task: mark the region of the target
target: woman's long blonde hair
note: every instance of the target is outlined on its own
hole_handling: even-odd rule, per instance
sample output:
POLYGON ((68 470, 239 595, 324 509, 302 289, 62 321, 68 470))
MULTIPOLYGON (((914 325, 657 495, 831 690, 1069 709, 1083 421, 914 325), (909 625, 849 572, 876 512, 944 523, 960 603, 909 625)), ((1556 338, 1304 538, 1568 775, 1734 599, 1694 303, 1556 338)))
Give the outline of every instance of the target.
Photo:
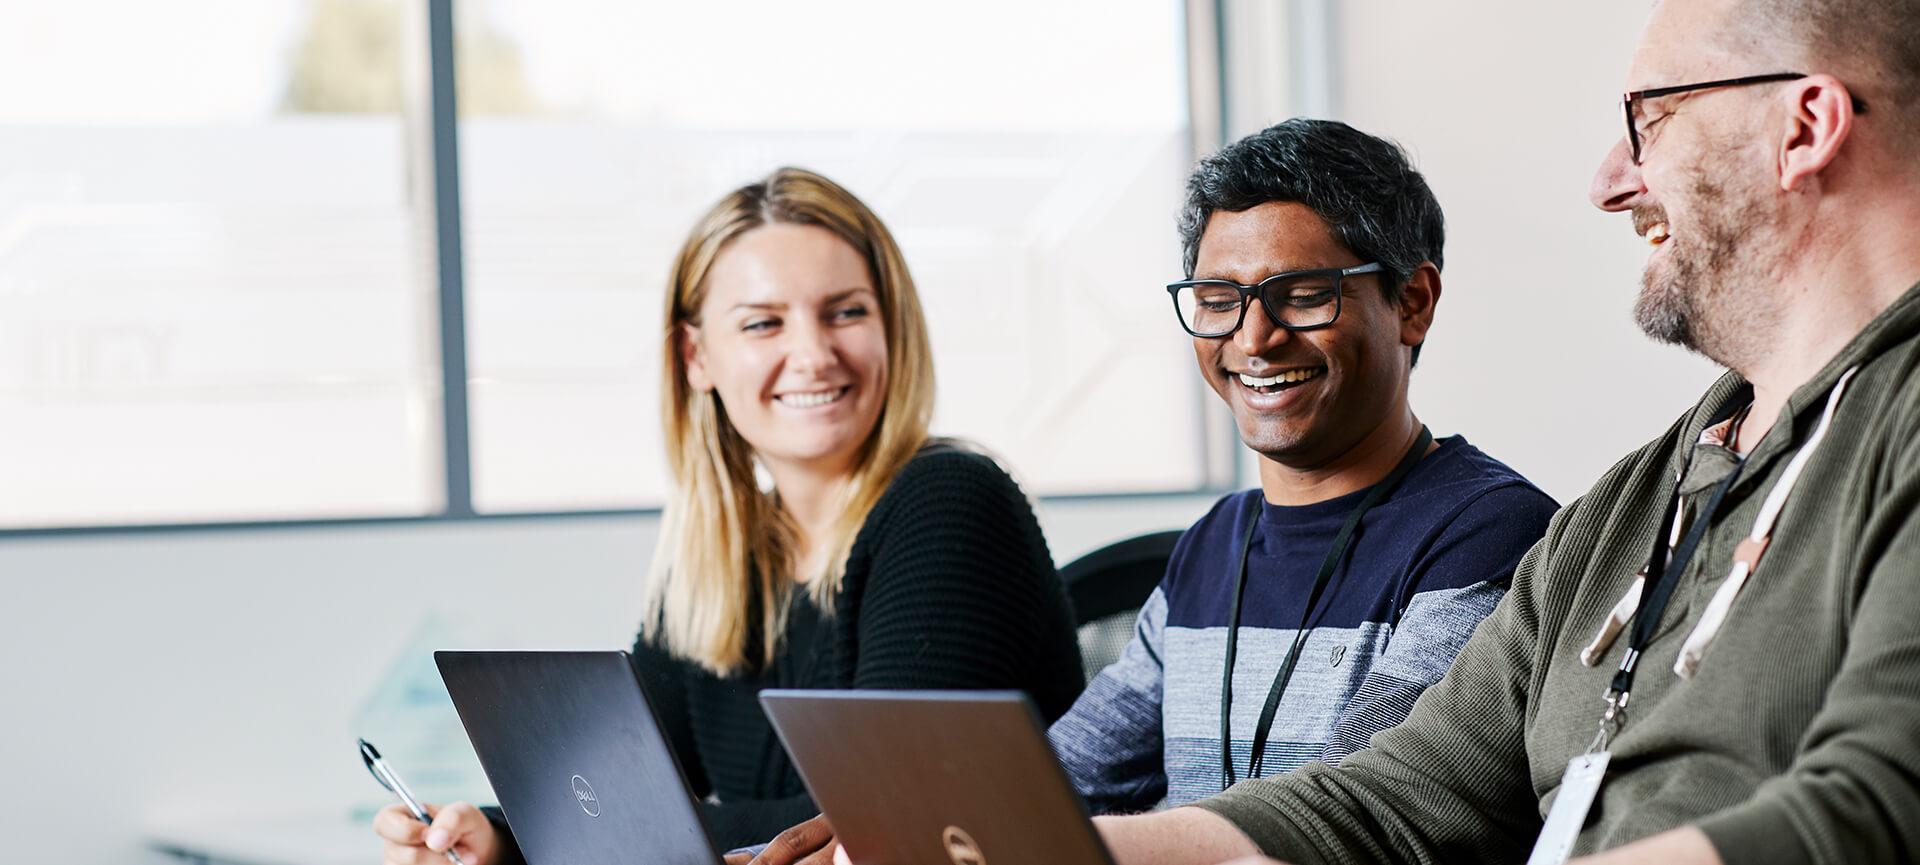
POLYGON ((795 168, 783 168, 726 196, 698 222, 676 257, 667 296, 662 358, 665 443, 676 486, 665 510, 645 593, 643 628, 651 642, 720 676, 772 661, 779 648, 795 580, 797 525, 756 481, 753 450, 728 419, 716 393, 690 387, 682 345, 689 325, 698 325, 708 272, 729 241, 755 228, 776 223, 820 226, 850 244, 867 261, 877 293, 887 352, 887 389, 875 429, 862 446, 845 489, 842 509, 827 538, 828 568, 807 582, 813 600, 828 614, 843 577, 847 554, 862 524, 894 476, 927 441, 934 391, 932 360, 923 312, 906 263, 891 234, 872 211, 848 191, 818 174, 795 168))

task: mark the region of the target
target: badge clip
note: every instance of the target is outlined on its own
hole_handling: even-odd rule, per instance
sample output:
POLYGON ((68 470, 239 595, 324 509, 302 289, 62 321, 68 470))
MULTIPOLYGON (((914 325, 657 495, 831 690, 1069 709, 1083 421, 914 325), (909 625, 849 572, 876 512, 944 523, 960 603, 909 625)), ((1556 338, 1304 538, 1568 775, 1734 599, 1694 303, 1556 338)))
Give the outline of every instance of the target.
POLYGON ((1605 699, 1607 707, 1599 723, 1599 727, 1594 739, 1584 753, 1590 755, 1605 751, 1610 743, 1627 721, 1626 707, 1630 693, 1609 689, 1605 699))

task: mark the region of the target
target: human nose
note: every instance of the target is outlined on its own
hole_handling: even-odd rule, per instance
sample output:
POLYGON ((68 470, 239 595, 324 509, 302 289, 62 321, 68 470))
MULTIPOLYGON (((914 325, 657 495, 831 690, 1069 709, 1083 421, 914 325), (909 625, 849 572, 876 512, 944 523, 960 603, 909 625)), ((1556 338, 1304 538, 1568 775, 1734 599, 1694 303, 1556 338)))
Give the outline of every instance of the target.
POLYGON ((1250 298, 1240 327, 1232 336, 1236 347, 1247 357, 1256 357, 1269 352, 1292 337, 1292 332, 1274 323, 1265 307, 1263 298, 1250 298))
POLYGON ((1590 201, 1599 209, 1609 212, 1629 211, 1646 191, 1640 168, 1632 159, 1628 142, 1623 136, 1606 154, 1596 172, 1589 190, 1590 201))
POLYGON ((811 373, 830 368, 837 362, 837 355, 830 330, 817 322, 803 322, 787 329, 786 363, 797 372, 811 373))

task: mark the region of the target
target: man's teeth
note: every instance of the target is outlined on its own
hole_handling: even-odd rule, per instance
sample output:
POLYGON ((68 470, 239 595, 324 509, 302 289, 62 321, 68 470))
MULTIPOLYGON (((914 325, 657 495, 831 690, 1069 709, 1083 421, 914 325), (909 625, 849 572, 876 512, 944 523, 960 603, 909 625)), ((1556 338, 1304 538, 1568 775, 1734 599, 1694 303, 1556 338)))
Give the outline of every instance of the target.
POLYGON ((811 408, 835 402, 849 392, 850 388, 839 388, 833 390, 809 393, 782 394, 776 398, 784 405, 796 408, 811 408))
POLYGON ((1241 383, 1249 387, 1269 387, 1283 383, 1296 383, 1305 381, 1318 376, 1323 371, 1322 367, 1311 369, 1287 370, 1270 377, 1256 377, 1243 373, 1237 374, 1241 383))
POLYGON ((1658 247, 1670 239, 1670 229, 1666 223, 1656 223, 1648 229, 1645 236, 1648 243, 1652 246, 1658 247))

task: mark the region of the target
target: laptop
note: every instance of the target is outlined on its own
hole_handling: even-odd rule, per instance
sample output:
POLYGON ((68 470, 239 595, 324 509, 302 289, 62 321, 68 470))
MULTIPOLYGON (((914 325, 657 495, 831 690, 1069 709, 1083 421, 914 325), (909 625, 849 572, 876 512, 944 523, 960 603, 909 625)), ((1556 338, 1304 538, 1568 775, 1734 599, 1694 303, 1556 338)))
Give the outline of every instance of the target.
POLYGON ((722 861, 711 841, 697 803, 624 652, 441 652, 434 656, 465 729, 529 865, 718 865, 722 861))
POLYGON ((1046 739, 1039 714, 1021 692, 853 691, 766 690, 759 698, 796 766, 853 861, 889 865, 1114 865, 1046 739))

